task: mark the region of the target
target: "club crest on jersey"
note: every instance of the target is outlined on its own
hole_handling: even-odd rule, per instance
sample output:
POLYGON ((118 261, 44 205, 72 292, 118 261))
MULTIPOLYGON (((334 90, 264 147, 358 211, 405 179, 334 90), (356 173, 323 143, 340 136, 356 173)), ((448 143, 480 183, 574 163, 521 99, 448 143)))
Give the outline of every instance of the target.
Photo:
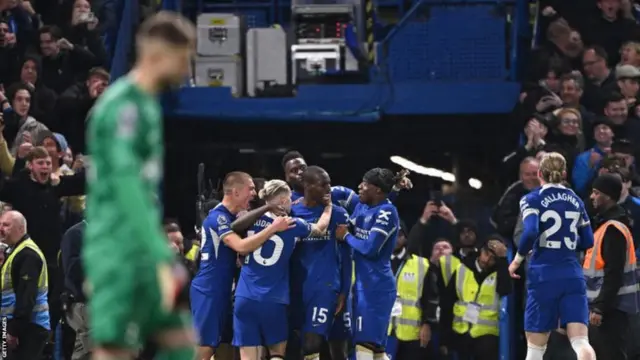
POLYGON ((224 225, 228 222, 226 217, 222 215, 219 215, 217 218, 217 223, 220 225, 224 225))

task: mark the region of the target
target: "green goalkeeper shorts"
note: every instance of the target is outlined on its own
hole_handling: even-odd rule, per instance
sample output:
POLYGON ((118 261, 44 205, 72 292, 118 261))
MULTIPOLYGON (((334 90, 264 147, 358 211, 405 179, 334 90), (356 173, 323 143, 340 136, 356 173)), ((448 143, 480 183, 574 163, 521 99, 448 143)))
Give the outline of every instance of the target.
POLYGON ((91 278, 87 278, 91 291, 89 305, 90 335, 95 346, 105 346, 117 348, 136 350, 140 348, 145 342, 156 334, 169 330, 182 329, 191 329, 190 316, 186 311, 167 312, 162 306, 162 299, 155 264, 151 265, 140 264, 130 265, 130 262, 122 261, 116 266, 109 264, 105 266, 94 266, 91 278))

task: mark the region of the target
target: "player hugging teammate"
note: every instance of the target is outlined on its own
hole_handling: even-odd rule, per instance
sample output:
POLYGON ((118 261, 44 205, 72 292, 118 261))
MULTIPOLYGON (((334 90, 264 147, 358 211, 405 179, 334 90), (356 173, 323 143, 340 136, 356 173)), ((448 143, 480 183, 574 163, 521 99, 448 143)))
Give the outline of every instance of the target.
MULTIPOLYGON (((396 299, 395 280, 390 267, 390 257, 397 235, 399 221, 397 211, 387 197, 401 179, 389 170, 377 168, 366 173, 359 187, 359 194, 345 187, 332 187, 329 175, 321 167, 304 165, 303 169, 287 183, 280 180, 267 181, 259 194, 266 204, 238 218, 237 214, 247 209, 256 192, 252 179, 247 173, 231 172, 224 181, 224 199, 210 213, 203 225, 201 268, 192 285, 192 309, 201 344, 199 360, 209 360, 219 343, 227 312, 231 311, 232 282, 237 253, 245 256, 236 290, 233 311, 233 344, 239 347, 242 360, 258 360, 261 346, 268 347, 269 359, 284 359, 286 350, 293 358, 318 359, 323 343, 329 342, 333 360, 347 359, 347 344, 351 337, 357 345, 357 359, 382 359, 392 307, 396 299), (293 345, 302 345, 291 354, 296 347, 286 343, 292 331, 300 334, 293 345), (355 289, 351 297, 353 266, 355 262, 355 289), (351 204, 351 216, 340 204, 351 204), (352 334, 351 308, 356 316, 352 334), (352 224, 353 235, 349 234, 348 224, 352 224)), ((403 184, 411 184, 405 179, 403 184)))

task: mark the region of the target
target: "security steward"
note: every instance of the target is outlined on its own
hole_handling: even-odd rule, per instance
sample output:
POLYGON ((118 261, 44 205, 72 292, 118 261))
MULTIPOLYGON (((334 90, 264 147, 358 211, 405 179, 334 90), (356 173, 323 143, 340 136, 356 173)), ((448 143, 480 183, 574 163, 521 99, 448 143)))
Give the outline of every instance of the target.
POLYGON ((36 360, 41 358, 49 334, 50 320, 48 302, 48 276, 45 257, 42 252, 27 233, 27 224, 23 215, 16 211, 7 211, 0 220, 0 236, 3 242, 9 245, 9 254, 0 272, 2 280, 2 299, 0 311, 3 318, 7 318, 6 329, 3 322, 3 331, 6 331, 7 358, 13 360, 36 360))
POLYGON ((508 266, 506 258, 507 249, 500 235, 492 235, 480 250, 465 257, 455 271, 444 292, 440 294, 440 329, 442 334, 440 352, 446 356, 456 351, 459 360, 473 359, 478 360, 495 360, 499 358, 499 310, 501 297, 511 293, 512 285, 508 272, 508 266))
POLYGON ((406 226, 401 220, 401 228, 391 260, 392 269, 396 275, 397 289, 398 296, 392 312, 392 317, 389 329, 389 339, 386 349, 391 360, 397 359, 406 360, 421 360, 427 357, 427 347, 430 343, 432 330, 437 324, 438 291, 437 284, 437 268, 430 266, 429 260, 409 253, 407 249, 406 226))
POLYGON ((594 247, 586 252, 583 267, 590 309, 589 322, 589 338, 598 359, 617 360, 627 359, 627 348, 629 325, 629 315, 638 313, 640 305, 640 295, 638 291, 638 280, 636 272, 636 258, 633 240, 626 211, 618 203, 622 188, 622 182, 618 174, 601 174, 594 180, 590 198, 597 213, 594 222, 594 247))
POLYGON ((467 256, 473 256, 474 260, 477 256, 477 251, 476 247, 477 241, 477 226, 472 220, 456 220, 454 225, 457 233, 457 242, 452 253, 439 258, 439 266, 440 270, 438 279, 440 288, 443 289, 448 286, 450 280, 460 264, 461 264, 467 256))

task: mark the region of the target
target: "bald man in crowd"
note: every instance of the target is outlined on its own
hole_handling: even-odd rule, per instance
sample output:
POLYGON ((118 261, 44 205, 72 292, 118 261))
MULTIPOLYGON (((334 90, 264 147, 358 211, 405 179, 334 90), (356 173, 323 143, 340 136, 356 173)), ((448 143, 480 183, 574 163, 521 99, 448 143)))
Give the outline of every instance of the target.
POLYGON ((6 334, 6 342, 8 349, 7 359, 16 360, 39 359, 44 349, 50 328, 50 319, 47 299, 48 291, 48 276, 45 257, 42 252, 28 234, 26 220, 20 212, 14 211, 8 211, 1 216, 0 223, 0 240, 10 247, 10 252, 0 273, 2 288, 2 298, 1 313, 3 317, 3 335, 6 334))

